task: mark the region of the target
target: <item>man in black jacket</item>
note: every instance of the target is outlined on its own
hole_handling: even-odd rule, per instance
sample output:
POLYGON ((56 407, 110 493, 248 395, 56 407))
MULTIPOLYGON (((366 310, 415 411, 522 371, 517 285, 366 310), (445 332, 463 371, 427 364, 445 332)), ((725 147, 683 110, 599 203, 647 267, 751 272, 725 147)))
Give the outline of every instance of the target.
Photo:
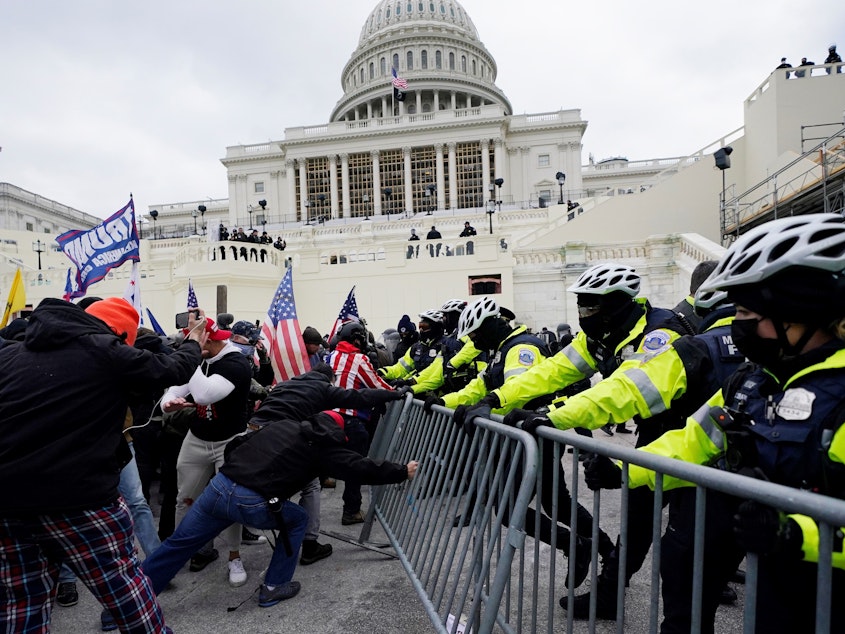
MULTIPOLYGON (((273 421, 300 421, 327 408, 377 408, 387 402, 400 399, 407 391, 392 391, 377 389, 348 390, 333 385, 334 374, 330 366, 324 363, 318 363, 308 372, 276 385, 265 399, 250 421, 250 427, 261 427, 273 421)), ((299 504, 308 512, 308 520, 302 545, 300 564, 309 565, 332 555, 332 545, 317 542, 320 526, 320 478, 315 478, 302 488, 299 504)))
POLYGON ((0 620, 10 632, 49 630, 50 611, 61 564, 65 562, 109 611, 123 631, 168 631, 151 585, 137 565, 130 512, 118 492, 120 468, 130 454, 121 434, 131 389, 156 389, 187 380, 201 361, 200 348, 206 338, 201 321, 189 320, 191 331, 180 349, 172 355, 158 355, 132 347, 138 324, 138 312, 124 299, 112 298, 101 301, 100 319, 63 300, 45 299, 32 313, 23 343, 9 343, 0 350, 0 561, 0 620))
POLYGON ((227 448, 225 464, 194 503, 185 519, 155 554, 144 561, 143 568, 157 592, 162 590, 197 548, 231 524, 237 522, 262 529, 281 529, 283 539, 276 546, 259 594, 259 607, 269 607, 296 595, 302 586, 292 579, 296 567, 298 551, 306 529, 307 513, 303 508, 288 499, 321 473, 342 479, 352 478, 363 483, 380 484, 398 483, 414 477, 418 464, 414 460, 407 464, 377 463, 347 448, 342 416, 335 411, 317 413, 306 420, 278 419, 232 441, 227 448))

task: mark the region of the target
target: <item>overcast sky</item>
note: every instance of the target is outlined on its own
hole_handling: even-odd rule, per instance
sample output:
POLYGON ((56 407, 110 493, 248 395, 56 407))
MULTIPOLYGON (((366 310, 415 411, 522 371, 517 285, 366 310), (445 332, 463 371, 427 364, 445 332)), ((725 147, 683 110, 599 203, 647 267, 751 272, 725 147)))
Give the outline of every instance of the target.
MULTIPOLYGON (((281 0, 149 0, 145 2, 5 0, 2 11, 3 35, 0 39, 3 90, 0 99, 0 179, 102 218, 121 208, 133 191, 138 211, 160 203, 227 197, 226 171, 219 161, 227 146, 283 139, 284 128, 325 123, 341 93, 340 72, 358 43, 361 28, 375 1, 281 0)), ((845 54, 845 3, 837 0, 711 0, 704 2, 606 0, 601 2, 466 0, 462 2, 499 67, 497 82, 518 114, 577 108, 589 124, 583 140, 583 161, 621 155, 633 160, 689 155, 742 125, 743 102, 785 55, 796 66, 803 55, 820 64, 837 37, 845 54)))

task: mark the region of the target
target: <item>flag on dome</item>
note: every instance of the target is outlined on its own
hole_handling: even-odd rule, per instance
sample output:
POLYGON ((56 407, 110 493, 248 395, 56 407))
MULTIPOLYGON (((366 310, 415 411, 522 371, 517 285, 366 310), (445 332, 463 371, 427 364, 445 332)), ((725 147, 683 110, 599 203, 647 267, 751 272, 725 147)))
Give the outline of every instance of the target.
POLYGON ((188 293, 186 308, 189 310, 199 308, 197 297, 194 290, 191 280, 189 278, 188 293))
POLYGON ((288 268, 275 294, 262 327, 262 335, 274 372, 275 381, 279 382, 287 380, 310 370, 310 365, 298 321, 292 285, 292 269, 288 268))
POLYGON ((331 342, 338 330, 346 323, 350 321, 360 322, 355 292, 355 286, 352 287, 333 326, 328 337, 327 341, 331 342))
POLYGON ((396 68, 392 68, 392 74, 393 78, 392 81, 392 85, 395 87, 403 90, 408 88, 408 84, 406 80, 398 76, 397 73, 396 68))
POLYGON ((393 75, 392 83, 394 95, 394 99, 401 102, 405 100, 406 95, 405 90, 407 89, 408 85, 406 80, 398 76, 396 68, 392 68, 392 77, 393 75))

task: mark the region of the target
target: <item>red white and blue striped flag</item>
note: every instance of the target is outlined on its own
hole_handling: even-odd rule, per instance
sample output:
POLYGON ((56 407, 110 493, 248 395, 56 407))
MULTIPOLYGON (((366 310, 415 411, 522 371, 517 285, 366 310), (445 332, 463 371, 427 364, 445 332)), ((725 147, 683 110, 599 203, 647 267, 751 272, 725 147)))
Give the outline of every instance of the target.
POLYGON ((265 340, 265 346, 273 368, 276 383, 287 380, 310 370, 310 363, 305 349, 297 316, 292 285, 292 269, 288 268, 275 294, 262 327, 262 335, 265 340))
POLYGON ((348 295, 334 324, 327 340, 330 344, 338 330, 346 323, 350 321, 360 322, 355 294, 355 287, 353 286, 348 295))
POLYGON ((393 75, 392 84, 394 87, 399 89, 404 90, 408 88, 408 84, 406 80, 398 76, 396 68, 392 68, 392 77, 393 75))

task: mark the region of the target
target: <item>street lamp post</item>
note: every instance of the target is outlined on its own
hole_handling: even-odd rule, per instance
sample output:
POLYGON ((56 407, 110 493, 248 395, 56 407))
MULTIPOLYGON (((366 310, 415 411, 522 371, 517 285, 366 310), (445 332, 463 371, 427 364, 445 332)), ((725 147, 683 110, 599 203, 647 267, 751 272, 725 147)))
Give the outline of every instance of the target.
MULTIPOLYGON (((208 208, 204 205, 199 205, 198 208, 201 218, 201 223, 203 231, 203 235, 205 235, 205 230, 206 226, 204 220, 204 215, 208 208)), ((196 234, 196 229, 195 232, 196 234)))
POLYGON ((432 184, 428 184, 426 187, 426 191, 425 194, 428 200, 427 211, 427 215, 432 215, 434 206, 436 202, 435 194, 436 190, 436 185, 432 184))
POLYGON ((305 200, 304 203, 306 215, 306 222, 305 224, 309 226, 311 225, 310 210, 311 203, 310 200, 305 200))
POLYGON ((559 204, 564 204, 563 189, 566 177, 564 173, 560 171, 556 173, 555 177, 559 185, 560 189, 560 195, 559 204))
POLYGON ((38 254, 38 270, 40 271, 42 268, 41 254, 46 251, 46 243, 44 243, 39 239, 38 239, 32 243, 32 250, 38 254))
POLYGON ((325 194, 318 194, 319 208, 319 214, 318 223, 325 223, 324 216, 324 205, 326 198, 325 194))
POLYGON ((384 198, 386 199, 386 205, 387 219, 389 223, 390 218, 391 208, 390 210, 391 199, 393 191, 391 187, 387 187, 383 189, 384 198))
POLYGON ((487 202, 487 208, 486 212, 488 216, 489 224, 489 232, 492 236, 493 231, 492 222, 492 217, 496 210, 496 201, 492 199, 487 202))
POLYGON ((248 205, 249 228, 251 230, 253 229, 252 216, 254 210, 253 209, 252 205, 248 205))
MULTIPOLYGON (((722 179, 722 189, 720 205, 721 222, 723 226, 726 226, 726 193, 725 170, 731 167, 730 156, 733 151, 732 146, 726 146, 714 152, 715 166, 721 171, 722 179)), ((739 216, 736 219, 736 232, 738 238, 740 229, 739 222, 739 216)))
POLYGON ((499 212, 501 212, 502 199, 501 198, 501 188, 504 183, 504 178, 497 178, 493 181, 498 190, 498 196, 496 202, 499 212))
POLYGON ((199 215, 197 210, 192 210, 191 214, 193 218, 194 227, 193 234, 197 236, 197 219, 198 215, 199 215))
POLYGON ((159 214, 159 212, 158 211, 153 209, 149 211, 149 215, 153 220, 153 239, 157 238, 156 237, 156 221, 159 214))

